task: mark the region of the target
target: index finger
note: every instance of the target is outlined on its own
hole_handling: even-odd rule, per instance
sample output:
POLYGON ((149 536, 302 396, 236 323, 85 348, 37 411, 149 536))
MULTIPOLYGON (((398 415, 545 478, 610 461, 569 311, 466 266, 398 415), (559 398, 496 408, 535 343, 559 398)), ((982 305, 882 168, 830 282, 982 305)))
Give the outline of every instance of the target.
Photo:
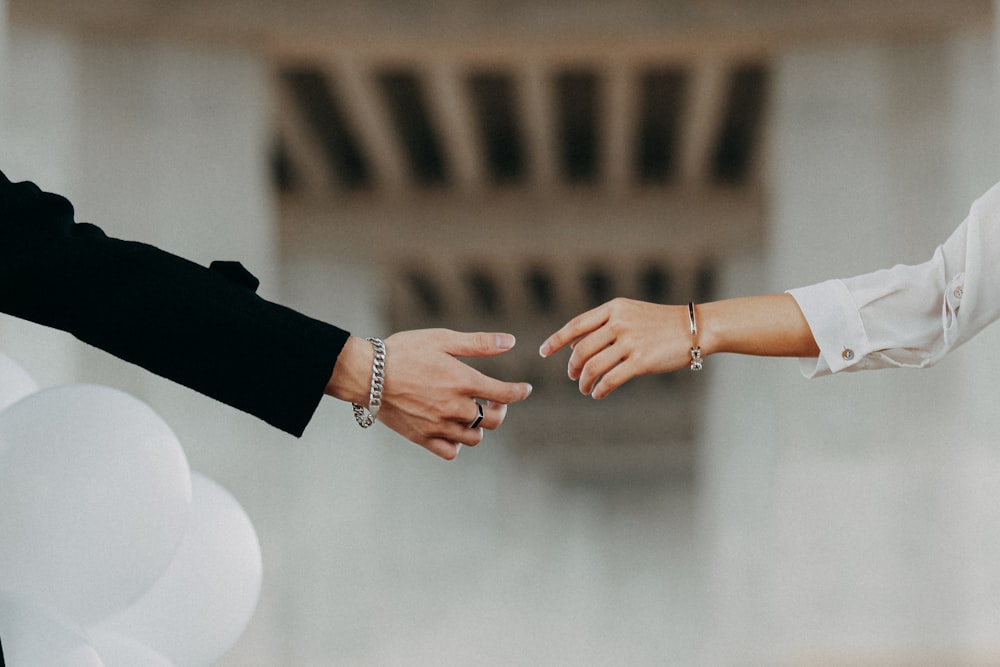
POLYGON ((539 349, 539 354, 544 358, 558 351, 567 345, 604 325, 608 320, 608 316, 604 307, 600 306, 583 313, 573 318, 543 342, 539 349))

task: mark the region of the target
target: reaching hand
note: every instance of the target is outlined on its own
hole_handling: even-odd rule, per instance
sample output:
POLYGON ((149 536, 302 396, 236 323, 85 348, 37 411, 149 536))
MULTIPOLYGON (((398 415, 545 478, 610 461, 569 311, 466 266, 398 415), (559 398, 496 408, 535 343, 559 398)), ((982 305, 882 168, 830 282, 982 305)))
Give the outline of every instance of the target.
POLYGON ((569 378, 579 381, 580 391, 599 400, 638 375, 673 371, 690 365, 693 345, 699 346, 702 358, 721 352, 751 355, 815 358, 820 352, 807 322, 792 295, 784 293, 728 299, 696 305, 697 338, 692 336, 687 306, 668 306, 621 298, 617 298, 572 319, 543 343, 539 351, 544 358, 570 344, 573 350, 568 365, 569 378))
MULTIPOLYGON (((460 444, 474 446, 483 439, 483 429, 498 429, 506 414, 507 404, 523 400, 531 393, 531 386, 526 383, 503 382, 485 375, 460 361, 457 357, 482 357, 499 355, 514 347, 514 337, 508 334, 486 333, 464 333, 443 329, 425 329, 396 333, 385 340, 386 352, 385 381, 378 420, 404 437, 445 459, 454 459, 460 444), (478 416, 477 398, 483 402, 483 418, 476 428, 469 428, 478 416)), ((341 353, 326 393, 367 406, 371 373, 372 347, 367 341, 351 337, 341 353)))
POLYGON ((575 317, 547 339, 539 349, 541 356, 547 357, 569 344, 573 350, 567 367, 570 380, 578 380, 581 393, 590 395, 596 399, 604 398, 617 388, 639 375, 672 371, 689 365, 691 342, 687 308, 683 306, 668 306, 621 298, 617 298, 575 317))

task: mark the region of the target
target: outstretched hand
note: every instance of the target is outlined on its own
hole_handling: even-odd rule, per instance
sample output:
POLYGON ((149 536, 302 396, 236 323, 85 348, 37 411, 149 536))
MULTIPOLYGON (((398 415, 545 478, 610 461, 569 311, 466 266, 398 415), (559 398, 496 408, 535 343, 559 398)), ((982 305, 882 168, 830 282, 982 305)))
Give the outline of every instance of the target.
POLYGON ((721 352, 763 356, 814 358, 821 353, 808 323, 794 298, 787 293, 734 298, 696 305, 697 338, 693 337, 687 306, 669 306, 621 298, 617 298, 572 319, 543 343, 539 351, 542 357, 547 357, 569 344, 573 349, 568 366, 568 377, 578 381, 581 392, 597 399, 604 397, 633 378, 646 374, 670 372, 690 365, 693 345, 699 346, 702 358, 721 352))
MULTIPOLYGON (((501 381, 485 375, 459 360, 460 357, 484 357, 502 354, 514 346, 514 336, 501 333, 465 333, 444 329, 424 329, 396 333, 385 339, 386 353, 385 381, 378 420, 404 437, 445 459, 454 459, 461 444, 474 446, 483 440, 483 429, 498 429, 506 414, 507 405, 527 398, 531 391, 530 384, 501 381), (477 398, 483 405, 483 419, 476 428, 469 428, 478 416, 477 398)), ((326 393, 367 406, 373 350, 367 341, 353 337, 348 340, 335 369, 326 393)))
POLYGON ((542 357, 548 357, 569 344, 573 350, 567 366, 569 379, 578 381, 580 391, 597 399, 603 398, 630 380, 640 375, 673 371, 689 365, 691 344, 687 311, 685 306, 669 306, 621 298, 617 298, 578 315, 549 337, 541 346, 539 351, 542 357))

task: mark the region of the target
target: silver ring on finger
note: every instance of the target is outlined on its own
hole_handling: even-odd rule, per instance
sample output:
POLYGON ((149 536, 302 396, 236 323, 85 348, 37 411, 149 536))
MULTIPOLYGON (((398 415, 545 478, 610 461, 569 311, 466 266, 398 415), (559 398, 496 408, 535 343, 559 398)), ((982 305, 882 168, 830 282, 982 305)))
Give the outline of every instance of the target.
POLYGON ((484 412, 482 404, 478 402, 476 402, 478 413, 477 417, 469 424, 469 429, 477 429, 484 418, 484 412))

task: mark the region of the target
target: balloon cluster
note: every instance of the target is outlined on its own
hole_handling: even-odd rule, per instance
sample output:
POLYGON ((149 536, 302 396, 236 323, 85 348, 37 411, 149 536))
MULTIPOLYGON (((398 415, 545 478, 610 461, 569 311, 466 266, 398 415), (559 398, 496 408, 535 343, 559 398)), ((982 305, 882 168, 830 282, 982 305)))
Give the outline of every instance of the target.
POLYGON ((120 391, 97 385, 67 385, 40 390, 28 372, 0 353, 0 640, 7 665, 22 667, 199 667, 211 665, 235 643, 251 619, 259 597, 262 567, 258 538, 244 510, 224 488, 190 469, 183 450, 170 428, 144 403, 120 391))

